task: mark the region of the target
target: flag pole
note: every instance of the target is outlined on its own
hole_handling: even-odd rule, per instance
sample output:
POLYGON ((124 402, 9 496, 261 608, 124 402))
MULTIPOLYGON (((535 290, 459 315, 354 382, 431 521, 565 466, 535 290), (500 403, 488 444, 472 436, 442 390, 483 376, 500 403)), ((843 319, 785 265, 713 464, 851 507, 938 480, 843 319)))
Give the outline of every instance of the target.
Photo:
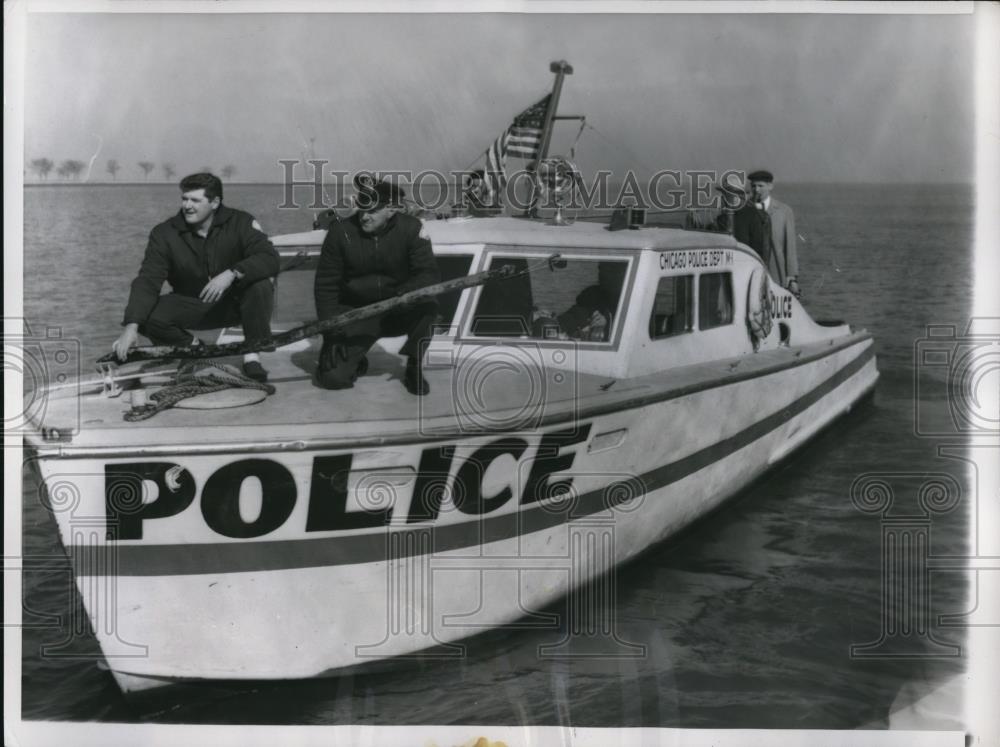
MULTIPOLYGON (((557 111, 562 87, 565 75, 573 75, 573 68, 566 60, 550 62, 550 71, 556 75, 552 93, 547 108, 537 156, 529 168, 532 172, 536 171, 541 161, 547 157, 553 126, 557 111)), ((532 197, 532 201, 526 215, 535 216, 538 196, 536 192, 532 197)))

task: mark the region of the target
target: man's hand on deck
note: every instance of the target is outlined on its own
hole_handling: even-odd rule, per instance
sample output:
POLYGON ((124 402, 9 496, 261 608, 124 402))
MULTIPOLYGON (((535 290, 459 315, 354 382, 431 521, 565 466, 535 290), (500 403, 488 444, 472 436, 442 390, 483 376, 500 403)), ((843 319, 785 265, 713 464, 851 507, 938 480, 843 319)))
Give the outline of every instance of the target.
POLYGON ((129 349, 135 345, 137 341, 138 331, 138 324, 131 323, 126 325, 124 330, 112 345, 112 350, 120 361, 124 361, 127 356, 129 349))
POLYGON ((787 285, 788 290, 797 298, 801 298, 801 291, 798 283, 796 278, 789 278, 787 285))
POLYGON ((236 276, 232 270, 227 269, 210 280, 202 290, 199 297, 203 302, 210 303, 214 303, 218 301, 235 280, 236 276))

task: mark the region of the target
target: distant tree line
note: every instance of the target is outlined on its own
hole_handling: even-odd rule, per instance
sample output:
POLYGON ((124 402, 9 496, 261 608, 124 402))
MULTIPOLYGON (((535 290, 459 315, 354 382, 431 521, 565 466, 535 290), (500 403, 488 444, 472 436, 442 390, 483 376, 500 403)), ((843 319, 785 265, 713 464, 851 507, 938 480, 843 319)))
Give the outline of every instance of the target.
POLYGON ((57 175, 63 179, 67 179, 71 178, 77 180, 86 166, 84 162, 73 159, 68 159, 61 162, 57 167, 53 160, 46 158, 37 158, 30 162, 31 169, 42 179, 47 179, 54 168, 57 175))
MULTIPOLYGON (((64 180, 79 181, 80 176, 87 167, 87 163, 74 159, 67 159, 57 165, 54 161, 45 157, 32 159, 29 163, 30 169, 40 180, 48 180, 50 174, 54 169, 57 176, 64 180)), ((143 177, 143 181, 148 181, 150 174, 156 169, 156 164, 150 161, 143 160, 136 164, 143 177)), ((105 169, 113 181, 117 181, 117 177, 122 167, 117 159, 108 159, 105 169)), ((173 164, 165 163, 160 166, 165 181, 172 181, 177 173, 173 164)), ((237 173, 236 167, 232 165, 226 165, 219 172, 224 179, 229 179, 237 173)), ((213 173, 212 166, 203 166, 199 171, 213 173)))

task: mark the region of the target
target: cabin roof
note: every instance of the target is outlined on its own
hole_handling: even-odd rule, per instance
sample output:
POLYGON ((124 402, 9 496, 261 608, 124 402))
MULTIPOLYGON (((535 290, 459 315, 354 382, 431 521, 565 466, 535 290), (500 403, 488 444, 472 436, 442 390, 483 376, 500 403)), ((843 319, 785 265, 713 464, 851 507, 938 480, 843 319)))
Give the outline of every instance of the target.
MULTIPOLYGON (((653 226, 615 231, 608 230, 605 224, 587 221, 578 221, 572 225, 558 226, 543 221, 509 217, 491 217, 487 218, 459 218, 425 221, 424 225, 433 243, 440 245, 465 244, 489 244, 568 248, 575 247, 585 248, 644 250, 660 251, 685 248, 735 248, 740 245, 733 237, 725 234, 653 226)), ((271 237, 277 248, 286 247, 321 246, 326 233, 325 229, 271 237)))

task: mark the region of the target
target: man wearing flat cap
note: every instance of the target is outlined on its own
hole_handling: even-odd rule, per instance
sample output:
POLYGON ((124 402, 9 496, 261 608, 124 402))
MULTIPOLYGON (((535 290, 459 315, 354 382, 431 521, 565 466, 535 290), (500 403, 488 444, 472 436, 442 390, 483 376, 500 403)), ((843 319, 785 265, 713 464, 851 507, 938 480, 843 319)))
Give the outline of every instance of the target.
MULTIPOLYGON (((316 308, 319 320, 329 319, 350 310, 395 297, 439 282, 439 275, 430 240, 423 233, 421 220, 403 213, 403 190, 394 184, 383 181, 359 190, 356 201, 358 210, 349 219, 331 224, 323 244, 314 282, 316 308)), ((437 312, 437 302, 431 299, 416 305, 407 306, 371 319, 360 321, 339 332, 325 334, 317 370, 318 384, 329 389, 350 388, 366 367, 366 353, 379 337, 408 335, 401 352, 407 359, 403 382, 409 393, 420 396, 429 393, 429 386, 422 374, 421 358, 437 312)))
POLYGON ((789 206, 772 197, 773 175, 769 171, 761 170, 748 174, 751 191, 751 200, 744 209, 736 214, 734 222, 734 234, 737 239, 753 248, 760 254, 772 277, 798 297, 801 293, 797 280, 798 266, 794 214, 789 206))

